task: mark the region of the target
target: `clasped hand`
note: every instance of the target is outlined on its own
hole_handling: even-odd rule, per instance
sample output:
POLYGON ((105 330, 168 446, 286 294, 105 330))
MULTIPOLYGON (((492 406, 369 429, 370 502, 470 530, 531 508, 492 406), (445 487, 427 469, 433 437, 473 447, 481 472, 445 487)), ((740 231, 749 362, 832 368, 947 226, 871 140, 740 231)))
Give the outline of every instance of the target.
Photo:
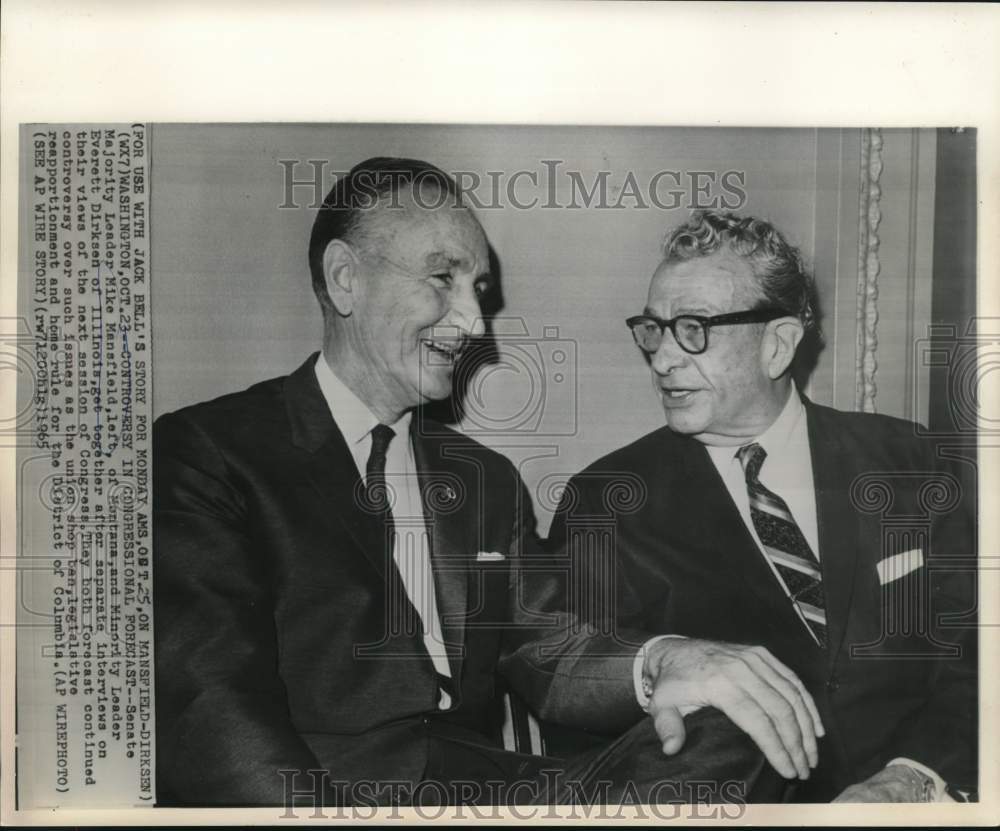
POLYGON ((774 768, 786 778, 808 779, 810 770, 818 763, 817 736, 824 736, 824 729, 813 699, 797 676, 763 647, 685 638, 667 638, 652 644, 645 662, 645 671, 651 682, 652 693, 648 710, 666 755, 673 755, 681 749, 686 737, 683 716, 703 707, 712 706, 722 711, 754 740, 774 768))

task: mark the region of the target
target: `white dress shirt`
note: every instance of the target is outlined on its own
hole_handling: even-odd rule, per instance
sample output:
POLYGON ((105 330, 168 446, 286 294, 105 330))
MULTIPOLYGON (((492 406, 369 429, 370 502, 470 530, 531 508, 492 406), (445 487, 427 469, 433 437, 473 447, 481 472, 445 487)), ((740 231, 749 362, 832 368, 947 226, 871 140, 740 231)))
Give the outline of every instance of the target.
MULTIPOLYGON (((405 591, 421 619, 424 643, 436 670, 441 675, 451 678, 451 670, 443 641, 430 554, 430 544, 410 435, 411 413, 407 412, 396 423, 389 425, 396 434, 387 449, 385 475, 394 527, 393 558, 400 572, 405 591)), ((316 377, 331 414, 347 443, 361 478, 365 480, 368 460, 371 450, 371 431, 380 422, 361 400, 337 377, 321 353, 315 365, 316 377)), ((451 707, 451 698, 445 690, 440 689, 439 710, 451 707)))

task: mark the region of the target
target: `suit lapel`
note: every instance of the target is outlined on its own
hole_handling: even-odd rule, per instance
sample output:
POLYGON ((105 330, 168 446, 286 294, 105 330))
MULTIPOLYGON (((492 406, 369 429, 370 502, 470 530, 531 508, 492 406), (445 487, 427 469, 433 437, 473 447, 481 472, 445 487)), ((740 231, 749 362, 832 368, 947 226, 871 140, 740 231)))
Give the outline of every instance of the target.
POLYGON ((787 627, 787 631, 802 631, 802 636, 812 643, 747 527, 718 471, 704 446, 692 441, 684 441, 687 448, 683 487, 676 489, 673 493, 682 493, 691 503, 676 515, 684 518, 703 517, 703 523, 700 528, 692 523, 692 528, 702 537, 697 548, 707 547, 719 552, 726 563, 724 579, 733 574, 743 588, 753 594, 762 606, 770 609, 779 627, 787 627))
POLYGON ((467 476, 460 461, 446 453, 446 434, 431 432, 427 420, 415 416, 411 420, 411 438, 430 543, 436 598, 446 648, 455 681, 460 681, 468 611, 468 582, 470 578, 470 558, 475 546, 475 524, 478 514, 474 508, 481 503, 476 478, 467 476))
POLYGON ((319 496, 318 515, 325 518, 339 532, 345 529, 384 580, 387 572, 387 561, 391 550, 384 539, 382 524, 361 509, 359 499, 363 486, 356 464, 344 438, 331 415, 316 378, 314 368, 318 353, 311 357, 285 381, 286 406, 294 444, 309 453, 305 474, 319 496))
POLYGON ((858 515, 851 503, 850 490, 855 474, 852 464, 853 456, 841 443, 841 432, 822 410, 806 400, 807 421, 816 501, 819 549, 826 606, 830 666, 834 663, 843 643, 847 630, 854 590, 860 542, 860 523, 858 515))

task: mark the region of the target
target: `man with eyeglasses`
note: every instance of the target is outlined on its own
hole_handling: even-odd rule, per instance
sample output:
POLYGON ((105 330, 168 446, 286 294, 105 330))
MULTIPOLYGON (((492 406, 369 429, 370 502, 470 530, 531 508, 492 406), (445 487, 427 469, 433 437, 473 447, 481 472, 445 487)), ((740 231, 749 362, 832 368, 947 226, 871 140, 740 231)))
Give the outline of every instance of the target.
POLYGON ((839 412, 808 401, 791 378, 794 361, 803 339, 817 335, 813 284, 797 251, 766 220, 703 210, 667 235, 643 313, 626 322, 647 363, 666 417, 666 426, 607 456, 573 479, 553 523, 549 544, 571 560, 582 617, 642 648, 641 674, 647 710, 668 754, 685 745, 685 716, 708 706, 720 709, 753 738, 777 770, 796 782, 795 799, 802 801, 924 801, 968 798, 976 783, 976 646, 972 572, 958 560, 974 557, 974 472, 938 458, 911 423, 873 414, 839 412), (892 517, 930 516, 926 534, 892 536, 876 514, 871 488, 892 494, 892 517), (611 515, 600 493, 625 472, 642 483, 642 499, 611 515), (595 555, 593 516, 614 530, 595 555), (928 509, 928 488, 942 488, 948 495, 928 509))

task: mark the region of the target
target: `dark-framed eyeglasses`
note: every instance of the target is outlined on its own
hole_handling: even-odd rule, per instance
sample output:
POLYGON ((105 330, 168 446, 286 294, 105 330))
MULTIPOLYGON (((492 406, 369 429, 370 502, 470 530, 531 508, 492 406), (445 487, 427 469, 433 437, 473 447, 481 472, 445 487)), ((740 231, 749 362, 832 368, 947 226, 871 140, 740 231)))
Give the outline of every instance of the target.
POLYGON ((636 343, 644 352, 652 354, 660 348, 665 330, 669 328, 677 344, 688 354, 702 354, 708 347, 708 339, 709 329, 715 326, 765 322, 790 315, 789 311, 775 307, 767 307, 712 316, 680 315, 666 321, 653 315, 645 314, 629 317, 625 323, 631 330, 636 343))

